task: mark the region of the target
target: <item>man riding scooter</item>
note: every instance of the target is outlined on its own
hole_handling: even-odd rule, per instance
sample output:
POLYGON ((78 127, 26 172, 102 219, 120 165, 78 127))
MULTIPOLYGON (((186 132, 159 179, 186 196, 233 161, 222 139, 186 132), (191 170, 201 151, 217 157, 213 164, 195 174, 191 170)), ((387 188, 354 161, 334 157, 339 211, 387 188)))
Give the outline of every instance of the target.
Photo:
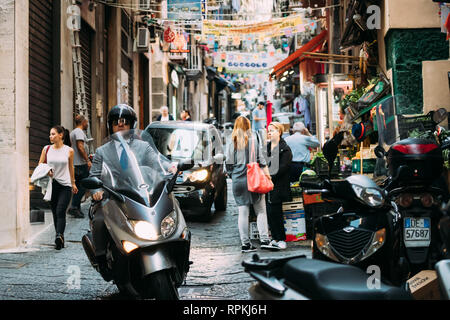
MULTIPOLYGON (((124 149, 129 147, 132 150, 139 162, 145 162, 145 165, 152 167, 159 162, 157 153, 145 143, 136 139, 128 139, 126 145, 118 141, 113 140, 97 149, 92 164, 89 177, 96 177, 102 180, 102 175, 103 163, 114 164, 123 169, 127 166, 127 162, 132 160, 127 158, 126 153, 124 149)), ((109 134, 111 135, 121 131, 125 132, 131 129, 135 129, 137 124, 137 117, 135 111, 129 106, 124 104, 120 104, 113 107, 109 112, 107 118, 107 126, 109 134)), ((95 251, 95 257, 100 269, 106 268, 106 254, 107 232, 102 211, 97 211, 92 220, 92 232, 95 251)), ((104 191, 100 189, 93 191, 93 200, 99 202, 103 200, 104 191)), ((175 163, 170 164, 162 163, 166 170, 172 173, 176 173, 177 169, 175 163)), ((113 169, 114 171, 114 165, 109 166, 113 169)))

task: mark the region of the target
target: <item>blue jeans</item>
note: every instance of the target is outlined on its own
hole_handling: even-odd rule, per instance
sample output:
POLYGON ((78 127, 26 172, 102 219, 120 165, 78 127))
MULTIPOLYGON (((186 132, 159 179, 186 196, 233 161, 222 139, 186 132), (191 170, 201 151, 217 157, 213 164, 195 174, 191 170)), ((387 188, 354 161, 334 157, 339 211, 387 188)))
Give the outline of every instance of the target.
POLYGON ((88 177, 89 175, 89 169, 87 165, 79 165, 74 167, 75 182, 78 189, 78 193, 73 195, 71 207, 71 209, 80 209, 81 200, 86 191, 86 189, 81 186, 81 180, 88 177))

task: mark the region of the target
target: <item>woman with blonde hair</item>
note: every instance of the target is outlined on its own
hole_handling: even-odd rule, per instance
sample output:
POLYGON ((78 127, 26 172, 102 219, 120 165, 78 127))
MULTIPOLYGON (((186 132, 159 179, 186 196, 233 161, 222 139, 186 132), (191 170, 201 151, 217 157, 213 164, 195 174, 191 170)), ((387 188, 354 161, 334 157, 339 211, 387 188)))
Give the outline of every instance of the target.
POLYGON ((267 155, 269 170, 275 188, 267 194, 267 215, 269 226, 273 241, 269 244, 276 249, 286 249, 286 236, 284 226, 284 220, 282 206, 282 202, 286 202, 291 201, 290 186, 290 167, 292 160, 292 152, 290 148, 282 137, 284 130, 283 124, 276 122, 271 122, 268 128, 268 134, 267 155))
POLYGON ((252 134, 250 122, 247 117, 239 116, 236 120, 227 152, 227 171, 232 180, 232 191, 239 211, 238 224, 240 238, 242 246, 241 248, 242 252, 249 252, 257 250, 251 243, 249 236, 249 219, 250 205, 253 205, 257 218, 257 224, 260 237, 261 248, 269 247, 270 241, 268 234, 268 230, 265 200, 265 195, 248 191, 247 180, 247 165, 250 161, 251 147, 253 146, 255 159, 268 177, 270 177, 263 154, 261 145, 258 141, 256 135, 252 134))

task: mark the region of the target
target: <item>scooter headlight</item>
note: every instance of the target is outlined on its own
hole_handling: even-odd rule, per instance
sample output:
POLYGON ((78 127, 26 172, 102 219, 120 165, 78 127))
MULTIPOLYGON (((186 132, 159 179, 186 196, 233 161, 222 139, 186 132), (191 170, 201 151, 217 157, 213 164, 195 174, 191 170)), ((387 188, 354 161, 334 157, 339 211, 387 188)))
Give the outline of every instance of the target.
POLYGON ((158 235, 157 231, 155 227, 152 223, 145 221, 132 221, 131 223, 133 226, 134 231, 136 235, 140 238, 147 240, 156 240, 158 239, 158 235))
POLYGON ((193 172, 189 175, 189 180, 193 182, 199 181, 197 182, 200 182, 205 181, 208 177, 208 171, 205 169, 201 169, 193 172))
POLYGON ((331 259, 340 262, 333 252, 328 239, 327 236, 323 235, 319 233, 316 233, 315 240, 316 245, 320 252, 331 259))
POLYGON ((162 220, 161 225, 161 234, 166 238, 172 235, 176 229, 178 222, 177 215, 176 211, 173 211, 162 220))
POLYGON ((373 254, 374 253, 379 249, 382 247, 386 240, 386 230, 387 229, 383 228, 379 230, 373 235, 373 237, 371 243, 369 247, 361 260, 366 258, 373 254))
POLYGON ((366 204, 372 207, 379 207, 383 205, 385 200, 380 190, 373 188, 364 188, 360 186, 356 185, 352 185, 352 187, 355 193, 360 200, 361 201, 366 204))

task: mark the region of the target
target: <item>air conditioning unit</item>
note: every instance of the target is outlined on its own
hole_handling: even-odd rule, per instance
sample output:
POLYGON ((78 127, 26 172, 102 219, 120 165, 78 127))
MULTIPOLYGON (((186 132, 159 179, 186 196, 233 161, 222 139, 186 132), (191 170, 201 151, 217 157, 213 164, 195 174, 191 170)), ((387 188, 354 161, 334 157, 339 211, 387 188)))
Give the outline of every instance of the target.
POLYGON ((150 4, 151 0, 139 0, 139 10, 141 11, 150 10, 150 4))
POLYGON ((149 31, 147 27, 139 27, 137 31, 137 35, 136 39, 137 41, 136 46, 137 50, 148 50, 149 46, 149 31))

